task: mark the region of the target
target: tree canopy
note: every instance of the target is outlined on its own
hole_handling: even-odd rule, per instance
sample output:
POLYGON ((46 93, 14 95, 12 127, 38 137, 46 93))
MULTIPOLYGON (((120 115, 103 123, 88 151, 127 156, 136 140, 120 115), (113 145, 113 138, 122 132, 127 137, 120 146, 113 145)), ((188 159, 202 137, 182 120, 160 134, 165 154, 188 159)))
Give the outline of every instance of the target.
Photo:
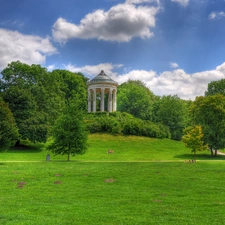
POLYGON ((3 101, 1 97, 0 98, 0 150, 6 150, 8 149, 15 144, 18 139, 19 135, 18 130, 15 123, 14 118, 12 113, 8 107, 8 105, 3 101))
POLYGON ((18 86, 10 86, 2 95, 4 100, 8 103, 9 107, 11 110, 15 119, 17 127, 18 127, 20 135, 20 138, 25 140, 28 139, 32 142, 45 142, 47 139, 47 128, 46 119, 44 115, 40 112, 38 110, 37 104, 33 96, 28 89, 21 89, 20 90, 18 86))
POLYGON ((202 132, 202 127, 200 126, 189 126, 191 127, 187 127, 184 131, 185 134, 182 136, 182 140, 185 144, 186 147, 191 148, 191 150, 194 154, 195 160, 196 158, 196 152, 198 151, 202 151, 207 150, 207 144, 204 144, 203 136, 204 136, 202 132))
POLYGON ((183 136, 183 131, 188 125, 190 120, 188 112, 189 103, 188 103, 184 100, 181 99, 176 95, 173 96, 169 95, 168 96, 164 96, 155 101, 154 106, 154 120, 155 122, 159 122, 169 127, 171 134, 171 138, 175 140, 181 140, 182 134, 183 136))
POLYGON ((207 91, 205 92, 205 96, 215 95, 216 94, 220 94, 225 95, 225 79, 220 79, 222 80, 214 81, 210 82, 208 85, 207 91))
POLYGON ((74 156, 77 154, 83 154, 86 152, 87 148, 87 138, 88 138, 86 129, 85 124, 83 120, 83 115, 82 104, 80 104, 78 100, 69 101, 67 107, 65 107, 64 112, 58 119, 56 124, 53 130, 53 141, 49 147, 47 148, 51 151, 56 155, 58 154, 65 155, 65 153, 68 157, 68 161, 70 161, 70 155, 74 156))
POLYGON ((118 111, 125 112, 132 114, 132 115, 141 119, 147 120, 151 119, 152 115, 152 108, 154 100, 154 95, 146 85, 142 82, 138 80, 130 80, 118 86, 117 103, 118 107, 118 111))
POLYGON ((83 108, 87 107, 86 100, 86 84, 85 86, 86 78, 80 73, 76 74, 65 70, 53 70, 51 73, 39 65, 28 65, 18 61, 10 63, 1 73, 2 77, 0 80, 0 96, 8 103, 9 107, 12 112, 19 130, 20 136, 23 139, 28 139, 32 142, 45 142, 47 139, 52 127, 57 119, 62 113, 64 107, 71 98, 76 97, 82 100, 83 104, 83 108))
POLYGON ((193 104, 191 108, 191 111, 195 126, 196 125, 201 125, 202 127, 203 132, 204 136, 204 142, 207 143, 210 148, 212 156, 214 151, 215 151, 215 155, 217 155, 217 150, 219 149, 223 149, 225 146, 225 135, 224 137, 225 129, 225 96, 221 94, 217 94, 212 96, 202 97, 204 96, 197 97, 193 104))

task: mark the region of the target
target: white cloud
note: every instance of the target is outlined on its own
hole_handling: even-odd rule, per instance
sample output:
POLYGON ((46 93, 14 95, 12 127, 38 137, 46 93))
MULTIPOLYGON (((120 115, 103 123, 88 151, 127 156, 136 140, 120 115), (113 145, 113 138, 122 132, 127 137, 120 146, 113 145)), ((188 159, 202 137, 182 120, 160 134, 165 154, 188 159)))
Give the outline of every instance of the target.
POLYGON ((224 63, 216 67, 216 71, 218 71, 224 74, 225 74, 225 61, 224 63))
POLYGON ((135 2, 137 3, 150 2, 146 0, 129 0, 130 3, 119 4, 113 7, 106 11, 99 9, 93 12, 86 15, 80 22, 80 24, 74 24, 70 22, 63 18, 58 18, 54 24, 52 30, 53 35, 54 39, 58 42, 64 43, 73 38, 88 39, 95 39, 109 41, 123 42, 127 42, 136 37, 145 38, 149 38, 153 36, 153 32, 149 29, 155 27, 155 17, 159 10, 159 7, 155 7, 147 5, 141 5, 129 4, 135 2))
MULTIPOLYGON (((92 79, 94 76, 98 75, 101 70, 105 70, 106 74, 108 75, 120 84, 125 82, 129 80, 140 80, 144 82, 150 89, 155 95, 163 96, 164 95, 177 95, 183 99, 190 99, 194 100, 196 96, 203 96, 208 86, 209 82, 218 80, 225 79, 225 62, 218 66, 213 70, 199 72, 191 74, 187 74, 184 70, 180 69, 176 69, 172 71, 165 71, 158 75, 155 71, 137 70, 133 70, 127 73, 119 74, 113 71, 117 68, 123 65, 114 65, 109 63, 101 64, 94 66, 86 66, 79 68, 74 67, 70 65, 70 69, 74 68, 76 72, 82 72, 88 76, 92 79)), ((66 68, 69 69, 69 66, 66 68)))
POLYGON ((24 63, 31 64, 40 64, 44 63, 47 55, 55 54, 57 51, 53 46, 50 41, 48 37, 44 38, 38 37, 40 36, 26 35, 22 34, 16 31, 14 31, 3 29, 0 28, 0 68, 2 69, 6 67, 8 63, 19 60, 20 61, 24 63))
POLYGON ((185 6, 184 7, 188 5, 189 1, 190 0, 172 0, 170 1, 175 2, 181 5, 181 6, 185 6))
POLYGON ((156 78, 157 75, 156 72, 151 70, 152 71, 138 70, 133 70, 128 73, 120 75, 116 75, 118 76, 115 78, 114 79, 120 84, 125 82, 129 80, 129 79, 134 80, 140 80, 144 82, 145 83, 147 83, 150 79, 152 82, 156 82, 157 79, 156 78))
POLYGON ((170 63, 170 68, 178 68, 179 66, 177 63, 173 62, 170 63))
POLYGON ((50 71, 54 70, 56 68, 54 64, 52 65, 47 66, 47 70, 50 71))
POLYGON ((225 17, 225 12, 222 11, 218 12, 214 11, 210 13, 208 17, 208 18, 212 20, 215 19, 220 19, 224 17, 225 17))
POLYGON ((11 26, 19 28, 17 27, 23 27, 24 26, 24 22, 18 19, 14 20, 5 20, 0 22, 1 27, 2 26, 11 27, 11 26))
POLYGON ((119 68, 123 66, 123 65, 120 64, 116 65, 109 63, 100 63, 102 64, 94 65, 88 65, 81 67, 76 67, 76 66, 71 64, 65 65, 65 69, 66 69, 72 72, 79 72, 83 73, 91 79, 100 73, 101 70, 105 70, 103 71, 112 78, 116 77, 116 73, 112 71, 116 68, 119 68))

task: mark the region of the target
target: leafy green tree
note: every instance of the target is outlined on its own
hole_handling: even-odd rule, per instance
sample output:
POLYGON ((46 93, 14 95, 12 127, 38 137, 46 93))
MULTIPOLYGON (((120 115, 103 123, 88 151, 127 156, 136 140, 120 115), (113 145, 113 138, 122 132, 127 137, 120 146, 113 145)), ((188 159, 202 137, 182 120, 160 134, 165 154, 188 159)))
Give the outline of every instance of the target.
POLYGON ((220 94, 225 95, 225 79, 220 79, 222 80, 214 81, 210 82, 208 85, 207 91, 205 92, 205 96, 215 95, 216 94, 220 94))
POLYGON ((205 144, 204 143, 203 136, 204 136, 202 132, 202 127, 200 126, 190 126, 192 127, 187 127, 184 131, 184 135, 182 136, 182 140, 187 148, 191 148, 191 150, 194 154, 194 158, 196 159, 196 152, 198 151, 202 151, 207 150, 208 146, 205 144))
POLYGON ((10 109, 13 114, 17 126, 19 130, 20 138, 25 140, 28 139, 32 142, 45 142, 47 138, 47 127, 48 129, 45 119, 46 119, 37 109, 37 104, 29 90, 23 89, 19 89, 18 86, 13 86, 9 88, 2 94, 4 101, 8 103, 10 109))
POLYGON ((48 149, 54 153, 55 155, 59 154, 64 155, 66 154, 68 157, 68 161, 70 161, 70 155, 74 156, 77 154, 83 154, 86 152, 87 148, 87 141, 88 135, 86 131, 86 127, 83 118, 83 114, 82 105, 75 99, 72 103, 72 101, 68 102, 68 106, 65 109, 64 114, 60 116, 53 130, 53 138, 54 140, 51 145, 49 145, 48 149))
POLYGON ((58 117, 62 114, 62 111, 67 102, 76 97, 81 100, 83 109, 87 109, 87 97, 86 78, 80 73, 75 74, 65 70, 55 70, 51 72, 39 65, 28 65, 17 61, 9 64, 2 72, 2 77, 0 80, 0 95, 2 95, 5 101, 9 103, 9 106, 13 114, 20 132, 21 138, 27 138, 31 141, 46 141, 47 138, 58 117), (16 90, 14 94, 12 90, 16 90))
POLYGON ((0 150, 6 150, 8 149, 15 144, 18 139, 19 135, 18 130, 15 123, 13 115, 8 107, 8 106, 0 97, 0 150))
POLYGON ((20 61, 15 61, 17 62, 12 62, 1 72, 2 76, 0 90, 1 92, 12 86, 18 86, 21 88, 29 87, 31 84, 36 83, 36 79, 31 75, 30 70, 31 70, 29 65, 21 63, 20 61))
POLYGON ((20 61, 10 63, 2 72, 2 76, 0 86, 0 91, 4 93, 8 88, 17 86, 20 90, 28 90, 32 96, 36 103, 36 106, 39 113, 42 114, 42 117, 45 117, 45 120, 49 127, 53 124, 56 119, 60 114, 64 103, 64 95, 60 88, 61 88, 62 84, 60 82, 60 75, 56 74, 51 74, 53 73, 47 71, 47 69, 35 64, 31 65, 31 66, 20 62, 20 61))
POLYGON ((132 115, 141 119, 147 120, 151 120, 152 114, 152 108, 154 100, 154 94, 148 89, 144 83, 138 80, 129 80, 129 81, 122 84, 118 87, 117 99, 118 111, 125 112, 132 114, 132 115))
POLYGON ((204 136, 204 142, 207 143, 211 151, 211 155, 217 155, 217 150, 225 148, 225 96, 221 94, 217 94, 215 95, 205 97, 201 96, 196 98, 191 108, 191 111, 195 126, 196 125, 201 125, 202 127, 203 132, 204 136))
POLYGON ((60 82, 61 86, 60 89, 64 94, 64 96, 65 102, 70 101, 70 100, 75 98, 79 99, 80 103, 82 108, 87 111, 87 85, 86 87, 87 78, 84 77, 83 74, 79 73, 75 73, 65 70, 61 70, 58 69, 51 72, 55 75, 57 74, 60 75, 60 82))
POLYGON ((189 105, 186 101, 181 99, 176 95, 172 96, 171 95, 167 96, 164 96, 159 99, 158 98, 154 104, 154 114, 153 119, 154 117, 154 122, 158 122, 163 124, 169 127, 171 134, 171 138, 175 140, 181 140, 182 134, 183 136, 183 131, 188 125, 190 121, 190 117, 188 113, 188 109, 189 105))

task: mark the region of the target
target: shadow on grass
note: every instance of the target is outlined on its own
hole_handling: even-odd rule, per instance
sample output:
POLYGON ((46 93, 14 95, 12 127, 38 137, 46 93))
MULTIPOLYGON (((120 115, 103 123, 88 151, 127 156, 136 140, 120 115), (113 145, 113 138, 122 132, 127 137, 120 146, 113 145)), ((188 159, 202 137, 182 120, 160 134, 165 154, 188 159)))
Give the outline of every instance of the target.
POLYGON ((76 160, 69 160, 71 161, 65 160, 52 159, 48 162, 57 163, 79 163, 82 161, 76 160))
POLYGON ((18 145, 13 147, 9 150, 6 152, 11 153, 29 153, 40 152, 44 150, 45 148, 45 144, 43 143, 31 143, 27 141, 24 141, 22 142, 18 145))
MULTIPOLYGON (((196 156, 196 160, 213 160, 211 161, 216 160, 225 160, 225 156, 223 155, 212 156, 209 154, 197 154, 196 156)), ((187 160, 191 160, 194 159, 194 155, 192 154, 182 154, 180 155, 175 155, 174 158, 179 159, 187 160)))

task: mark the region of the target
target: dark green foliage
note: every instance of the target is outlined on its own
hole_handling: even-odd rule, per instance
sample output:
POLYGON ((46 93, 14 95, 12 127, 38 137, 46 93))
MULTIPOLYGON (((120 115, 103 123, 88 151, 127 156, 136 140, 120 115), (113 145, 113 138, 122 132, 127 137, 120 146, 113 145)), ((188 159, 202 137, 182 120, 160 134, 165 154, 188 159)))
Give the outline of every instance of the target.
POLYGON ((56 70, 49 72, 44 68, 39 65, 28 65, 17 61, 9 64, 2 72, 2 77, 0 80, 0 94, 8 104, 13 114, 18 127, 20 135, 22 139, 28 139, 33 142, 45 142, 51 133, 51 129, 58 117, 62 114, 62 110, 69 100, 76 98, 81 100, 83 109, 87 110, 87 96, 86 79, 81 73, 75 74, 65 70, 56 70))
POLYGON ((106 132, 116 134, 134 135, 151 137, 162 138, 166 138, 170 137, 170 135, 169 128, 165 126, 162 124, 157 124, 149 121, 145 121, 138 118, 133 117, 131 114, 118 112, 114 112, 112 113, 106 114, 102 113, 94 114, 87 114, 85 119, 89 132, 93 133, 100 132, 106 132))
POLYGON ((138 80, 134 81, 135 80, 129 80, 128 82, 121 84, 118 88, 117 101, 118 107, 118 111, 125 112, 129 113, 138 118, 146 120, 151 120, 152 116, 152 109, 155 96, 153 94, 149 89, 150 88, 146 87, 144 83, 138 80))
POLYGON ((131 120, 124 124, 123 129, 123 134, 130 135, 134 135, 150 137, 161 138, 168 138, 170 137, 170 133, 168 128, 165 126, 161 124, 155 124, 151 122, 142 121, 138 119, 134 120, 131 120))
POLYGON ((28 139, 32 142, 45 142, 47 139, 47 129, 46 118, 43 114, 39 112, 36 101, 31 93, 28 89, 21 89, 20 90, 18 86, 11 86, 2 94, 4 101, 8 103, 9 107, 12 112, 16 122, 16 124, 19 130, 20 136, 20 138, 25 140, 28 139))
POLYGON ((17 128, 14 119, 13 115, 8 107, 8 105, 0 98, 0 150, 6 150, 8 149, 15 144, 19 137, 18 129, 17 128))
POLYGON ((225 148, 225 135, 224 137, 225 131, 225 96, 221 94, 217 94, 211 96, 203 97, 201 96, 196 98, 191 108, 192 116, 194 120, 195 125, 201 125, 203 130, 204 138, 205 143, 207 143, 211 151, 212 156, 213 154, 213 150, 215 150, 215 155, 217 154, 217 150, 225 148))
POLYGON ((87 148, 87 140, 88 136, 83 118, 83 113, 81 105, 76 101, 70 101, 64 111, 63 115, 60 116, 53 130, 53 143, 47 148, 51 151, 56 155, 61 154, 61 155, 65 155, 65 153, 68 157, 68 162, 70 159, 70 155, 74 156, 77 154, 83 154, 86 152, 87 148))
POLYGON ((205 92, 205 96, 215 95, 216 94, 220 94, 225 95, 225 79, 220 79, 222 80, 214 81, 210 82, 208 85, 207 91, 205 92))
POLYGON ((77 98, 80 100, 81 104, 83 110, 87 111, 87 87, 86 85, 87 79, 80 73, 75 74, 75 73, 65 70, 60 70, 58 69, 51 72, 55 75, 60 75, 60 80, 61 78, 60 85, 61 85, 60 88, 64 95, 66 101, 70 101, 72 99, 76 97, 77 98))
POLYGON ((183 133, 184 128, 186 128, 190 122, 189 107, 190 103, 191 102, 180 99, 178 96, 174 95, 175 96, 168 95, 170 96, 164 96, 155 101, 154 106, 154 121, 158 123, 161 123, 169 127, 171 135, 171 138, 175 140, 181 140, 183 133))
POLYGON ((88 129, 90 133, 104 132, 113 133, 121 133, 121 125, 118 118, 115 117, 108 113, 97 113, 96 115, 92 114, 94 115, 89 114, 86 116, 86 120, 87 128, 88 129))

